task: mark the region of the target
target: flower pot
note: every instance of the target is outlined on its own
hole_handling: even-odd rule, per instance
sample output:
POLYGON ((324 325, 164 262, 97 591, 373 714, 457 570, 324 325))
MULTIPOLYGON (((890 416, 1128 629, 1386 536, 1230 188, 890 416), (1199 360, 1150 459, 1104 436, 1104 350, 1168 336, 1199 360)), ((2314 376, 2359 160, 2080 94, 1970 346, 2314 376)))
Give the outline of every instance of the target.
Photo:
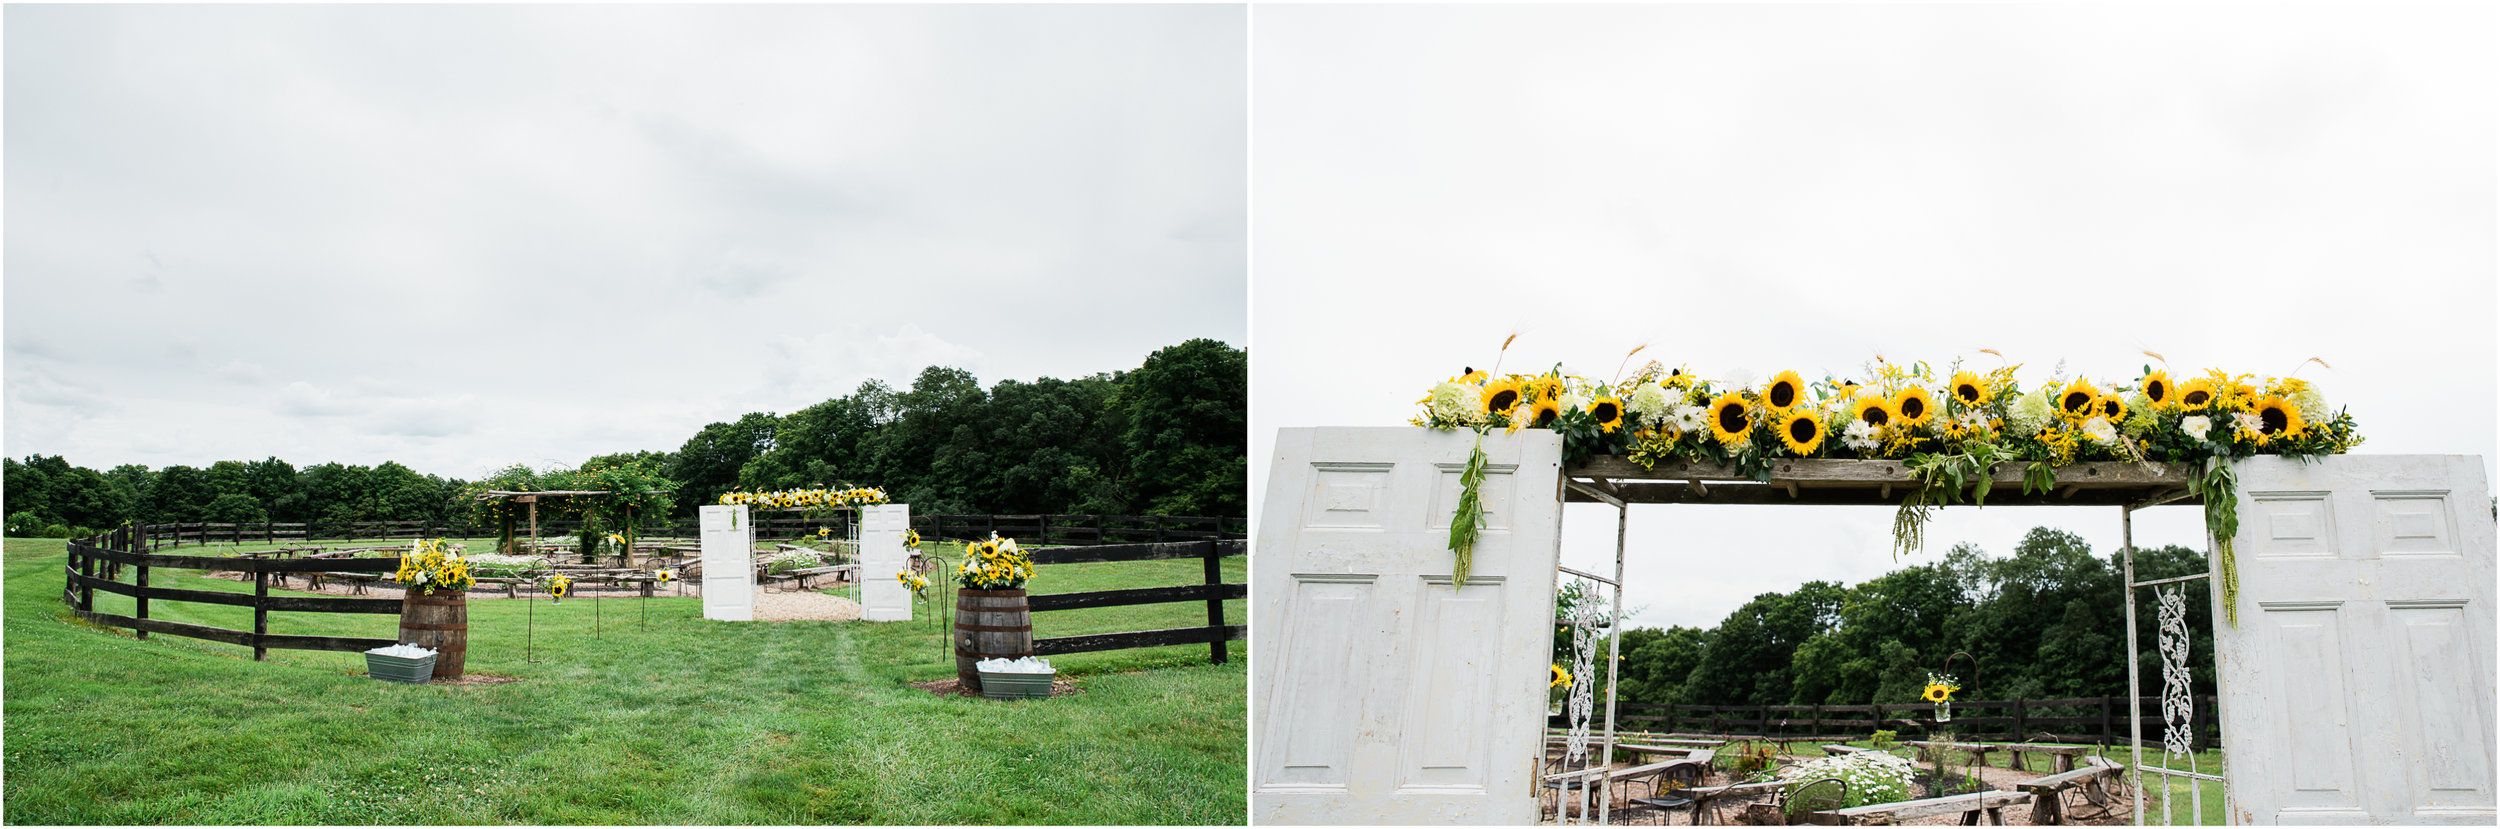
POLYGON ((369 673, 374 679, 415 684, 423 684, 429 682, 436 666, 438 654, 419 657, 398 657, 366 653, 369 673))
POLYGON ((433 660, 433 676, 449 679, 458 678, 464 674, 468 626, 466 618, 466 592, 457 590, 411 590, 404 595, 400 628, 399 641, 435 650, 439 653, 433 660))
POLYGON ((965 687, 981 691, 986 674, 975 667, 979 661, 992 658, 1011 659, 1035 655, 1027 592, 1022 589, 1000 590, 964 590, 957 591, 958 605, 953 633, 959 682, 965 687))
POLYGON ((980 689, 984 696, 990 699, 1035 699, 1048 698, 1051 694, 1055 673, 1025 673, 982 671, 977 671, 981 680, 980 689))

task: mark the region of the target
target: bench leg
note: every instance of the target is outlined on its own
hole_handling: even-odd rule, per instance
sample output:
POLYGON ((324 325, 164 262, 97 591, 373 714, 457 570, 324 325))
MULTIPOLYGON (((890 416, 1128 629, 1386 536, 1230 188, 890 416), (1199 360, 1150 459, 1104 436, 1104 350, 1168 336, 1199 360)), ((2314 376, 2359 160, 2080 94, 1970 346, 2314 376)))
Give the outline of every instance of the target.
POLYGON ((2033 807, 2029 821, 2034 825, 2059 825, 2062 821, 2062 798, 2056 791, 2033 795, 2033 807))
POLYGON ((2006 825, 2004 819, 2001 807, 1993 807, 1985 810, 1989 818, 1989 822, 1993 825, 2002 826, 2006 825))
POLYGON ((2063 773, 2074 770, 2075 760, 2074 754, 2057 754, 2053 763, 2053 773, 2063 773))
POLYGON ((1970 826, 1979 826, 1980 810, 1971 810, 1964 813, 1959 825, 1970 826))

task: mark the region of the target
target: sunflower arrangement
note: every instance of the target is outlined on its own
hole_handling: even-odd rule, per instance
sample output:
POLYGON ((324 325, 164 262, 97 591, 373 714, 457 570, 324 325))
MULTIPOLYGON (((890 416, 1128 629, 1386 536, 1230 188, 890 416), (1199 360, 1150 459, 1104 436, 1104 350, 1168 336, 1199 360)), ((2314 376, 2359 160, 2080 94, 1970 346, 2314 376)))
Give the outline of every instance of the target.
POLYGON ((429 590, 447 592, 466 590, 475 584, 475 578, 470 574, 468 559, 454 552, 448 539, 423 540, 417 538, 410 553, 402 557, 394 579, 413 592, 429 590))
POLYGON ((958 570, 957 582, 960 588, 970 590, 997 590, 1020 589, 1035 574, 1029 555, 1020 549, 1012 539, 999 537, 994 532, 991 538, 983 541, 968 542, 965 547, 966 559, 958 570))
POLYGON ((908 550, 917 551, 922 542, 921 536, 913 529, 907 529, 901 533, 901 545, 908 550))
POLYGON ((541 578, 540 587, 547 592, 552 603, 560 604, 561 600, 568 595, 572 579, 566 576, 551 574, 541 578))
POLYGON ((668 568, 662 568, 654 572, 654 577, 659 584, 667 584, 677 579, 678 575, 676 570, 668 568))
POLYGON ((747 505, 762 509, 815 509, 883 504, 889 502, 887 493, 880 487, 843 487, 749 492, 728 492, 721 495, 718 503, 722 505, 747 505))
POLYGON ((1550 669, 1549 689, 1558 687, 1567 688, 1572 686, 1574 682, 1572 675, 1564 670, 1560 664, 1551 664, 1550 669))
POLYGON ((905 572, 897 572, 895 575, 898 581, 918 598, 924 599, 928 597, 927 590, 930 583, 926 576, 905 572))
POLYGON ((1930 672, 1920 697, 1936 706, 1938 722, 1946 722, 1951 720, 1950 707, 1952 694, 1961 689, 1956 679, 1952 676, 1930 672))

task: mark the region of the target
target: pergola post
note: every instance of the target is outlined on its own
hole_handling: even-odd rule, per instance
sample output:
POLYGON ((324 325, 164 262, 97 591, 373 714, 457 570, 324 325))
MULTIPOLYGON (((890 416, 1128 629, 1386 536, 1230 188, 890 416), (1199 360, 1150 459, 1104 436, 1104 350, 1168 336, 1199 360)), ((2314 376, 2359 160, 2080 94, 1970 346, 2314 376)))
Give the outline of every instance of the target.
POLYGON ((2135 578, 2131 525, 2133 506, 2122 506, 2122 554, 2124 571, 2126 631, 2129 657, 2127 662, 2129 727, 2132 761, 2129 767, 2135 824, 2143 825, 2141 717, 2140 669, 2135 578))

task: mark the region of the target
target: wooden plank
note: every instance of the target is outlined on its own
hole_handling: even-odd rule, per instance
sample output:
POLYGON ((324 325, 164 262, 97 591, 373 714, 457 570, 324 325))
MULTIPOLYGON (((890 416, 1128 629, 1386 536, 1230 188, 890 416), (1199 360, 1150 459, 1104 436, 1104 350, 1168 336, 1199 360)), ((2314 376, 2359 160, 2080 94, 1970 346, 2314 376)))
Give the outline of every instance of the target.
POLYGON ((1853 823, 1861 819, 1879 817, 1894 821, 2004 807, 2029 801, 2031 795, 2019 792, 1989 791, 1978 793, 1853 807, 1822 812, 1853 823))
MULTIPOLYGON (((1790 495, 1784 486, 1726 484, 1709 487, 1707 496, 1696 494, 1681 484, 1641 483, 1619 483, 1617 496, 1626 503, 1649 504, 1779 504, 1857 506, 1897 506, 1907 493, 1898 489, 1888 496, 1878 489, 1841 486, 1801 485, 1797 495, 1790 495)), ((1991 506, 2125 506, 2144 500, 2147 488, 2083 488, 2072 499, 2049 495, 2023 495, 2018 484, 1993 488, 1985 504, 1991 506)), ((1564 500, 1568 503, 1599 503, 1597 498, 1566 488, 1564 500)), ((2175 504, 2198 504, 2202 501, 2188 498, 2175 504)))
POLYGON ((396 644, 396 640, 385 638, 339 637, 296 635, 273 635, 261 636, 263 647, 285 649, 358 652, 396 644))
MULTIPOLYGON (((1834 483, 1876 487, 1912 483, 1905 460, 1779 459, 1771 461, 1771 481, 1834 483)), ((1564 471, 1568 477, 1644 481, 1674 481, 1681 490, 1687 481, 1752 482, 1729 467, 1707 462, 1672 461, 1653 468, 1643 467, 1622 456, 1598 456, 1564 471)), ((2193 475, 2186 465, 2122 462, 2086 462, 2055 468, 2060 484, 2186 486, 2193 475)), ((1997 484, 2011 483, 2019 490, 2027 462, 2006 462, 1995 465, 1992 477, 1997 484)))
POLYGON ((154 619, 137 619, 129 616, 73 610, 74 616, 99 624, 202 639, 250 647, 253 637, 251 632, 154 619))
POLYGON ((297 612, 389 614, 399 614, 402 608, 402 600, 377 598, 271 596, 264 604, 267 610, 297 612))
POLYGON ((1100 607, 1109 607, 1204 600, 1215 601, 1245 598, 1247 585, 1240 583, 1214 585, 1190 585, 1177 587, 1145 588, 1040 595, 1028 597, 1029 609, 1034 612, 1100 607))
MULTIPOLYGON (((1204 626, 1172 629, 1045 638, 1034 640, 1035 654, 1043 655, 1137 648, 1170 645, 1204 644, 1217 634, 1204 626)), ((1230 640, 1246 639, 1247 625, 1230 625, 1219 634, 1230 640)))
POLYGON ((237 593, 128 585, 95 577, 71 573, 72 582, 80 586, 136 598, 173 600, 246 607, 254 605, 253 596, 237 593))

